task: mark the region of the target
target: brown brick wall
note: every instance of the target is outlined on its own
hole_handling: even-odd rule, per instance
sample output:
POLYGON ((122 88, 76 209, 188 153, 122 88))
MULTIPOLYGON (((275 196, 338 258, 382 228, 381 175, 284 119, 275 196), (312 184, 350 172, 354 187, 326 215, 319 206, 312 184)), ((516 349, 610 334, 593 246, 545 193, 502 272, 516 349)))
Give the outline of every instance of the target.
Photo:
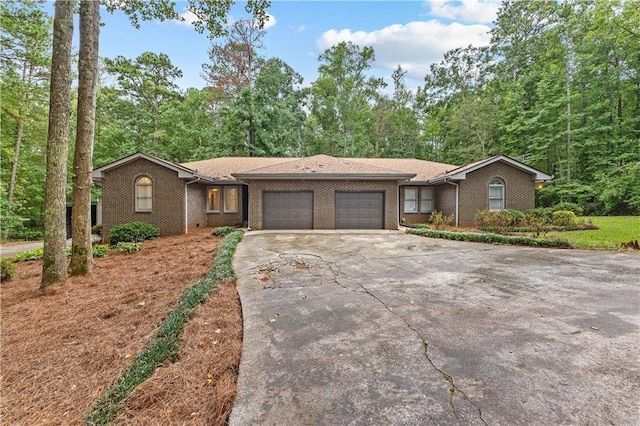
POLYGON ((385 207, 385 218, 384 223, 385 229, 397 229, 398 223, 398 183, 394 181, 341 181, 323 180, 303 181, 258 180, 249 182, 249 226, 256 230, 262 229, 262 191, 312 191, 314 195, 314 216, 313 220, 315 229, 334 229, 335 215, 335 191, 384 191, 385 207))
POLYGON ((184 206, 185 192, 183 180, 178 178, 176 172, 144 159, 138 159, 106 172, 102 185, 103 191, 103 228, 106 236, 108 235, 110 228, 117 224, 135 221, 149 222, 159 228, 161 235, 175 235, 185 233, 185 211, 184 206), (153 204, 151 212, 135 212, 135 179, 143 175, 151 178, 153 182, 153 204))
POLYGON ((455 213, 456 189, 454 185, 448 184, 443 184, 435 187, 435 209, 443 213, 444 215, 453 217, 455 222, 455 213))
POLYGON ((460 208, 459 217, 460 225, 473 224, 477 211, 488 209, 488 186, 491 179, 495 177, 501 178, 505 185, 505 209, 526 210, 535 208, 535 187, 534 176, 502 162, 497 162, 467 174, 466 180, 460 182, 460 192, 459 196, 460 208))
POLYGON ((188 228, 203 227, 207 227, 206 208, 206 186, 194 183, 187 185, 187 224, 188 228))
MULTIPOLYGON (((226 213, 223 211, 224 203, 224 191, 225 185, 219 185, 221 192, 221 212, 217 213, 206 213, 207 221, 207 225, 210 227, 229 226, 242 226, 242 212, 243 208, 242 197, 242 185, 232 185, 238 188, 238 212, 234 213, 226 213)), ((206 197, 205 199, 204 210, 206 212, 206 197)), ((205 192, 205 198, 206 196, 206 190, 205 192)))

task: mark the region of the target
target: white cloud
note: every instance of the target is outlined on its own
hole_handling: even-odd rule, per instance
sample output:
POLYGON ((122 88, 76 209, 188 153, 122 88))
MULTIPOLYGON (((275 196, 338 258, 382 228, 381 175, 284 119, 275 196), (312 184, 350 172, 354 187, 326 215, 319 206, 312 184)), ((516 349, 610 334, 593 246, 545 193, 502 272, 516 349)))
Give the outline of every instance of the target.
POLYGON ((306 30, 306 26, 304 25, 300 25, 296 30, 297 33, 300 33, 306 30))
POLYGON ((277 22, 276 18, 272 15, 268 13, 266 13, 266 17, 264 23, 263 29, 266 29, 264 30, 274 27, 277 23, 277 22))
POLYGON ((376 56, 375 67, 392 70, 401 65, 407 72, 407 76, 416 80, 421 80, 429 71, 429 65, 442 60, 445 52, 460 47, 466 47, 471 44, 477 47, 488 45, 490 41, 489 27, 481 24, 467 25, 456 23, 444 24, 435 20, 411 22, 405 25, 395 24, 372 32, 331 29, 325 32, 317 41, 317 46, 321 52, 343 41, 349 41, 360 46, 370 46, 374 48, 376 56))
POLYGON ((194 22, 198 20, 198 18, 196 14, 190 11, 185 8, 185 12, 184 12, 179 16, 183 19, 181 20, 177 20, 173 21, 181 25, 191 26, 194 22))
POLYGON ((456 1, 448 0, 425 0, 425 4, 433 17, 446 18, 454 20, 458 20, 468 23, 491 23, 496 19, 497 13, 501 3, 499 0, 460 0, 456 1))

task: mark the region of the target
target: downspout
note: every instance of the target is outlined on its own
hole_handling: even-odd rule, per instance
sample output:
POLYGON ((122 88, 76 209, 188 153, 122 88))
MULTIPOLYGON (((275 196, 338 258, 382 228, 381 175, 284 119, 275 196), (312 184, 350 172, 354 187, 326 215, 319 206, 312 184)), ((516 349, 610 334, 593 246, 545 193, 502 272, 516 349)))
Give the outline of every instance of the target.
POLYGON ((185 182, 185 196, 184 200, 185 228, 185 234, 189 233, 188 232, 188 185, 197 182, 201 179, 197 176, 194 180, 185 182))
POLYGON ((455 226, 458 227, 459 225, 459 184, 454 182, 451 182, 445 179, 444 182, 451 185, 454 185, 456 189, 455 190, 455 226))

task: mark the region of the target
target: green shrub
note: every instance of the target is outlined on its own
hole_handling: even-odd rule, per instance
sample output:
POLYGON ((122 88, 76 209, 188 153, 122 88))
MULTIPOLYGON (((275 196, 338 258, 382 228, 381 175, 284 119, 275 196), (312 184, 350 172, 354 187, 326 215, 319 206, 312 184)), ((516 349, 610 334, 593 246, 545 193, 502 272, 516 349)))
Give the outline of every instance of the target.
POLYGON ((116 248, 119 252, 124 253, 130 254, 132 253, 139 252, 141 248, 139 243, 131 242, 122 242, 122 241, 117 243, 116 248))
POLYGON ((429 237, 446 239, 460 241, 489 243, 494 244, 506 244, 539 247, 566 248, 572 247, 571 241, 559 239, 540 239, 528 237, 512 236, 508 236, 496 234, 484 233, 473 233, 455 232, 441 231, 422 228, 423 229, 407 229, 406 233, 429 237))
POLYGON ((99 235, 102 236, 103 225, 101 224, 97 224, 91 227, 91 233, 95 235, 99 235))
POLYGON ((571 211, 564 211, 560 210, 556 211, 552 214, 552 224, 556 226, 567 227, 572 227, 577 225, 577 219, 575 213, 571 211))
POLYGON ((577 216, 583 216, 584 210, 582 206, 576 203, 566 202, 562 202, 551 207, 552 213, 559 211, 569 211, 573 212, 577 216))
POLYGON ((430 215, 428 222, 436 229, 441 229, 445 226, 453 224, 453 215, 448 215, 450 216, 445 215, 440 211, 434 210, 430 215))
POLYGON ((549 207, 540 207, 525 211, 525 217, 530 216, 543 220, 547 224, 551 224, 552 220, 552 216, 553 210, 549 207))
POLYGON ((232 226, 223 226, 219 227, 213 228, 212 235, 217 236, 225 236, 237 230, 238 229, 232 226))
POLYGON ((497 229, 518 226, 519 222, 526 216, 523 212, 509 209, 504 210, 497 211, 485 210, 481 211, 476 214, 476 220, 480 229, 487 227, 497 229))
POLYGON ((0 258, 0 281, 7 281, 11 280, 14 274, 15 270, 15 264, 9 260, 4 258, 0 258))
POLYGON ((403 225, 409 228, 428 228, 432 227, 428 224, 426 223, 412 223, 414 224, 409 224, 403 225))
POLYGON ((533 214, 525 213, 525 217, 520 221, 519 225, 520 227, 529 228, 533 238, 538 238, 547 234, 550 230, 550 226, 545 216, 537 216, 533 214))
POLYGON ((116 246, 121 242, 128 242, 135 243, 153 239, 159 236, 159 229, 147 222, 131 222, 117 225, 110 229, 109 240, 111 246, 116 246))
POLYGON ((106 256, 110 250, 108 245, 94 245, 92 248, 92 253, 94 258, 101 258, 106 256))

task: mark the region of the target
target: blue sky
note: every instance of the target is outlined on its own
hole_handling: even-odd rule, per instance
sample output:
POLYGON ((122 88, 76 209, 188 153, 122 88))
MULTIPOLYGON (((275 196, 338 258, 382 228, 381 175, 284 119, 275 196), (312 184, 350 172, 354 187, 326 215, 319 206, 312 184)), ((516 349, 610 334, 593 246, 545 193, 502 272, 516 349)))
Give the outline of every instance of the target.
MULTIPOLYGON (((376 61, 371 73, 390 81, 391 73, 399 63, 408 71, 407 82, 412 88, 421 85, 431 63, 440 61, 444 52, 457 47, 487 45, 490 39, 489 32, 500 2, 494 0, 363 1, 273 1, 268 11, 270 19, 266 27, 265 49, 262 53, 266 58, 279 57, 301 74, 307 86, 317 78, 318 57, 324 50, 341 41, 350 41, 362 46, 372 46, 376 52, 376 61)), ((143 22, 137 31, 122 13, 108 14, 103 8, 102 19, 105 25, 101 28, 100 56, 112 58, 121 55, 132 59, 146 51, 168 54, 173 64, 183 71, 184 76, 178 83, 183 89, 189 87, 203 87, 205 83, 201 76, 202 64, 208 61, 207 53, 212 41, 204 34, 198 34, 188 22, 187 2, 177 1, 177 9, 184 11, 187 22, 143 22)), ((243 2, 238 2, 231 10, 230 20, 247 18, 243 2)), ((52 12, 53 7, 51 2, 46 8, 52 12)))

